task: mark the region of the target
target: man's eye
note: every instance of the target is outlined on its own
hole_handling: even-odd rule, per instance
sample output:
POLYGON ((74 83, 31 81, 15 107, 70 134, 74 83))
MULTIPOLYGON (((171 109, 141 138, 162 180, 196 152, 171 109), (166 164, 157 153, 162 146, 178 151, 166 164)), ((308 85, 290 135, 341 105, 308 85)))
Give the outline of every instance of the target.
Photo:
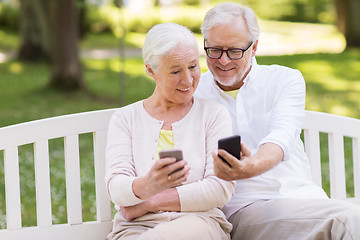
POLYGON ((211 54, 212 53, 216 53, 214 54, 221 52, 219 49, 210 49, 211 54))
POLYGON ((234 49, 235 50, 228 50, 232 53, 230 54, 239 55, 242 53, 242 50, 238 50, 234 49))
POLYGON ((181 71, 174 71, 170 73, 175 74, 176 74, 180 72, 181 71))

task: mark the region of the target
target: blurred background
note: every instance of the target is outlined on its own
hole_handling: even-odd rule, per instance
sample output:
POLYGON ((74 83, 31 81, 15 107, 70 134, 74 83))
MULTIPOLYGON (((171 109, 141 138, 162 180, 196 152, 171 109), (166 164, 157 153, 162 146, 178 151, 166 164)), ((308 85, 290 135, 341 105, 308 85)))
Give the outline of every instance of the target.
MULTIPOLYGON (((200 28, 205 12, 221 0, 28 0, 0 0, 0 127, 16 123, 47 117, 70 113, 122 106, 147 97, 153 90, 154 84, 146 75, 142 65, 141 48, 146 32, 155 24, 163 22, 176 22, 190 28, 199 38, 199 48, 203 48, 200 28)), ((355 117, 360 117, 358 109, 360 96, 359 66, 360 26, 360 0, 244 0, 236 2, 252 7, 258 16, 261 30, 257 61, 261 64, 280 64, 300 69, 304 75, 307 85, 307 109, 328 112, 355 117)), ((203 72, 207 70, 202 51, 202 66, 203 72)))
MULTIPOLYGON (((203 54, 200 27, 206 11, 222 0, 0 0, 0 127, 58 115, 116 107, 120 107, 150 96, 155 86, 153 81, 145 73, 141 57, 141 47, 147 31, 155 24, 163 22, 174 22, 187 26, 196 34, 201 54, 201 66, 203 72, 207 70, 205 59, 203 54)), ((298 69, 303 73, 307 86, 306 109, 326 112, 360 119, 360 0, 244 0, 235 2, 247 5, 253 8, 258 17, 261 31, 258 49, 257 58, 259 64, 279 64, 298 69)), ((30 225, 36 222, 35 205, 34 198, 26 198, 34 193, 34 176, 33 167, 32 146, 24 146, 20 154, 20 161, 23 215, 23 225, 30 225)), ((51 173, 54 223, 66 222, 65 188, 63 158, 55 154, 51 159, 51 173)), ((82 188, 84 188, 84 219, 95 219, 94 215, 96 210, 93 199, 94 187, 93 165, 86 156, 91 150, 91 136, 83 136, 82 154, 85 160, 81 160, 82 176, 82 188)), ((3 157, 0 150, 0 229, 6 225, 4 200, 3 157)), ((49 144, 56 151, 63 152, 62 140, 55 140, 49 144)), ((353 176, 349 173, 347 186, 350 196, 353 189, 353 176)), ((351 156, 351 142, 345 140, 347 155, 351 156)), ((325 147, 327 143, 326 136, 322 136, 321 141, 325 147)), ((321 158, 328 158, 325 150, 321 158)), ((351 167, 352 161, 350 157, 347 164, 351 167)), ((326 176, 323 181, 328 189, 326 176)), ((324 168, 328 167, 325 159, 324 168)))

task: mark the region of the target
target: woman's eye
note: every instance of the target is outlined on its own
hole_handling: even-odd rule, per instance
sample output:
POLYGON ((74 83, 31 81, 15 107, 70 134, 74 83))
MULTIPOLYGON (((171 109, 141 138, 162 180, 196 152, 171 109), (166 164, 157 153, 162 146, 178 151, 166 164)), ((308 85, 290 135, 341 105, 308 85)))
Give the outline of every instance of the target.
POLYGON ((192 65, 191 67, 190 65, 190 69, 194 69, 198 66, 196 65, 192 65))

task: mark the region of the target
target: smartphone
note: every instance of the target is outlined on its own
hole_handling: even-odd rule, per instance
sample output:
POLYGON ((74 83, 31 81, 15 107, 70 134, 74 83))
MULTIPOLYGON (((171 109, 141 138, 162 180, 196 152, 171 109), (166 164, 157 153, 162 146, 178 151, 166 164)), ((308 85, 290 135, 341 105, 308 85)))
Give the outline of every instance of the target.
POLYGON ((165 150, 159 151, 159 156, 160 160, 162 158, 171 157, 175 157, 176 161, 182 160, 183 158, 182 150, 174 149, 170 149, 172 150, 165 150))
MULTIPOLYGON (((182 150, 176 149, 172 149, 168 150, 165 150, 159 151, 159 156, 160 160, 162 158, 171 157, 175 157, 176 161, 179 161, 183 159, 183 157, 182 150)), ((171 174, 181 170, 184 168, 182 166, 181 168, 177 169, 171 173, 171 174)))
MULTIPOLYGON (((234 135, 229 137, 223 138, 218 140, 218 149, 222 149, 226 151, 235 157, 240 160, 241 145, 240 147, 241 137, 238 135, 234 135)), ((219 155, 218 155, 225 163, 227 161, 224 159, 219 155)))

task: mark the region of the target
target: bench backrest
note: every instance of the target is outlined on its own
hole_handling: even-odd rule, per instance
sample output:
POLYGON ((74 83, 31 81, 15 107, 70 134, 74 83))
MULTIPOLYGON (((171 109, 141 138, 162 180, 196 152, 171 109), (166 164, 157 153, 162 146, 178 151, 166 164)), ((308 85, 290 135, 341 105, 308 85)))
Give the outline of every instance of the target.
MULTIPOLYGON (((6 229, 0 229, 0 239, 65 239, 104 239, 111 229, 112 221, 111 204, 106 193, 104 180, 106 135, 108 122, 115 109, 110 109, 62 116, 46 119, 0 128, 0 149, 3 153, 5 182, 6 204, 6 229), (67 224, 53 224, 52 217, 48 141, 55 138, 64 138, 64 143, 67 213, 67 224), (31 227, 22 227, 21 213, 18 147, 25 144, 33 144, 34 148, 35 180, 36 202, 37 226, 31 227), (93 146, 95 174, 96 202, 96 221, 83 222, 82 213, 82 202, 79 160, 79 134, 93 133, 93 146)), ((319 132, 328 133, 331 198, 347 199, 346 193, 344 154, 344 136, 352 138, 354 190, 354 201, 360 201, 360 163, 359 159, 360 141, 360 120, 342 117, 323 113, 307 111, 304 126, 304 134, 305 148, 311 162, 312 174, 315 183, 321 186, 322 180, 319 132)))
POLYGON ((24 123, 6 127, 0 129, 0 150, 3 150, 6 200, 6 221, 7 229, 0 230, 0 239, 93 239, 103 239, 110 231, 112 222, 111 205, 106 193, 104 180, 105 160, 105 151, 107 126, 114 109, 68 115, 24 123), (67 224, 52 225, 52 217, 49 160, 49 149, 48 140, 56 138, 64 138, 64 149, 66 184, 67 224), (32 143, 34 147, 35 179, 37 226, 22 228, 20 194, 18 147, 22 145, 32 143), (96 199, 96 211, 97 217, 96 221, 83 223, 82 216, 82 205, 79 156, 79 134, 92 133, 93 137, 96 199))
POLYGON ((306 117, 303 126, 305 149, 310 161, 313 179, 314 182, 320 186, 322 186, 322 178, 325 174, 325 169, 321 169, 321 161, 320 140, 319 133, 325 133, 327 138, 328 145, 323 147, 328 147, 328 154, 330 186, 330 197, 338 199, 347 199, 360 205, 360 120, 321 112, 306 111, 306 117), (352 183, 354 191, 350 193, 346 191, 347 187, 346 185, 352 183), (346 137, 350 146, 345 147, 344 143, 344 139, 346 137), (352 153, 351 156, 345 156, 345 151, 352 153))

